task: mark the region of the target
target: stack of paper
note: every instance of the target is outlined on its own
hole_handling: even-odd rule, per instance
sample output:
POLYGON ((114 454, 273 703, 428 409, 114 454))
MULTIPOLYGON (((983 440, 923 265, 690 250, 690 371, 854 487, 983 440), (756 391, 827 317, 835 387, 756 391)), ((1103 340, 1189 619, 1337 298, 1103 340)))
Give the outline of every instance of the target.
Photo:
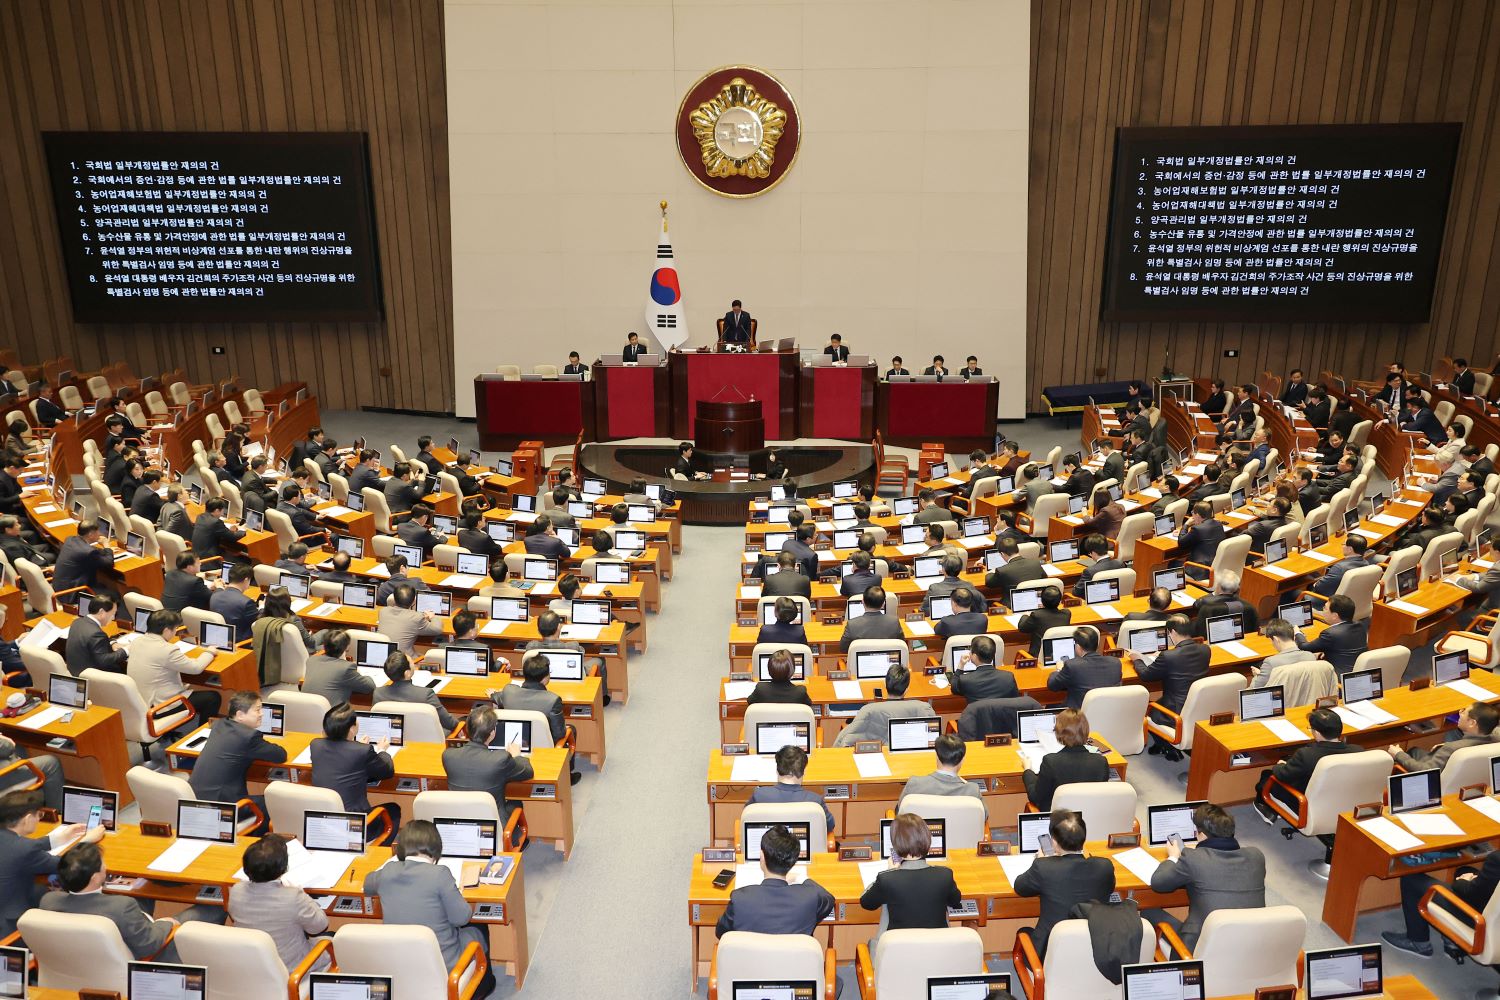
POLYGON ((1477 701, 1487 701, 1493 697, 1492 693, 1467 679, 1461 679, 1446 683, 1442 686, 1458 692, 1477 701))
POLYGON ((915 621, 907 623, 907 628, 912 636, 921 637, 932 637, 935 633, 934 626, 929 621, 915 621))
POLYGON ((342 505, 335 504, 315 511, 320 515, 331 517, 341 517, 345 515, 355 513, 352 509, 342 505))
POLYGON ((1336 561, 1336 557, 1327 553, 1317 550, 1309 550, 1303 553, 1306 557, 1321 563, 1332 563, 1336 561))
POLYGON ((291 765, 296 766, 310 766, 311 762, 310 745, 300 752, 295 758, 290 761, 291 765))
POLYGON ((1378 513, 1371 516, 1369 520, 1375 523, 1390 527, 1398 528, 1403 527, 1406 523, 1404 519, 1383 513, 1378 513))
POLYGON ((1467 800, 1465 804, 1484 815, 1494 822, 1500 823, 1500 800, 1486 796, 1475 798, 1467 800))
POLYGON ((561 627, 561 638, 565 640, 584 641, 594 641, 598 639, 606 626, 598 625, 575 624, 571 623, 561 627))
POLYGON ((479 630, 481 635, 496 637, 503 635, 511 622, 494 620, 489 620, 479 630))
POLYGON ((439 583, 442 586, 468 590, 477 588, 486 578, 481 576, 455 573, 446 577, 439 583))
POLYGON ((1450 817, 1443 813, 1416 812, 1403 814, 1398 817, 1401 823, 1414 834, 1421 836, 1444 837, 1460 837, 1464 835, 1463 829, 1450 817))
POLYGON ((841 701, 862 701, 864 697, 860 682, 855 680, 832 681, 834 697, 841 701))
POLYGON ((950 685, 946 676, 942 675, 935 675, 930 678, 930 682, 932 686, 941 689, 947 689, 950 685))
POLYGON ((207 840, 179 839, 147 865, 148 869, 161 872, 178 873, 183 871, 211 846, 212 842, 207 840))
POLYGON ((928 547, 925 542, 917 542, 915 543, 907 543, 897 546, 897 551, 903 555, 915 555, 924 552, 928 547))
POLYGON ((1374 724, 1384 725, 1398 721, 1398 717, 1380 707, 1370 700, 1364 700, 1345 707, 1374 724))
POLYGON ((531 596, 551 596, 556 592, 555 588, 555 584, 549 581, 537 581, 531 591, 531 596))
POLYGON ((1357 731, 1370 727, 1373 723, 1357 714, 1345 706, 1335 706, 1333 710, 1343 721, 1346 726, 1357 731))
POLYGON ((732 681, 724 684, 723 691, 724 698, 732 701, 747 698, 757 685, 752 681, 732 681))
POLYGON ((1009 883, 1014 886, 1019 877, 1029 869, 1036 856, 1035 854, 1018 854, 1014 855, 998 855, 998 861, 1009 883))
POLYGON ((1019 623, 1024 614, 1007 614, 1001 617, 1003 617, 1012 629, 1019 627, 1019 623))
POLYGON ((1055 564, 1049 563, 1043 564, 1043 569, 1046 576, 1054 578, 1061 577, 1065 575, 1063 570, 1055 564))
POLYGON ((886 859, 860 862, 858 866, 864 888, 868 889, 882 872, 890 869, 890 864, 886 859))
POLYGON ((1292 576, 1292 572, 1278 565, 1269 564, 1261 568, 1266 572, 1279 578, 1286 578, 1292 576))
POLYGON ((1175 606, 1182 607, 1188 607, 1194 605, 1194 601, 1192 597, 1185 591, 1174 591, 1172 594, 1172 602, 1175 606))
POLYGON ((1379 540, 1383 537, 1381 533, 1364 527, 1355 527, 1351 533, 1360 535, 1371 540, 1379 540))
POLYGON ((1089 606, 1103 619, 1110 620, 1123 618, 1122 613, 1111 604, 1098 604, 1089 606))
POLYGON ((1257 655, 1253 649, 1240 641, 1227 641, 1213 644, 1237 659, 1244 659, 1251 658, 1257 655))
POLYGON ((1295 724, 1285 719, 1266 719, 1261 722, 1269 731, 1279 739, 1286 742, 1295 742, 1306 741, 1311 738, 1299 729, 1295 724))
MULTIPOLYGON (((736 864, 734 888, 760 885, 764 878, 764 874, 758 861, 736 864)), ((799 884, 808 878, 808 867, 806 863, 794 865, 787 875, 786 880, 791 884, 799 884)))
POLYGON ((1149 487, 1139 492, 1139 495, 1155 499, 1161 499, 1163 495, 1160 490, 1153 487, 1149 487))
POLYGON ((19 644, 39 648, 46 648, 66 634, 65 630, 54 624, 50 620, 43 618, 32 630, 19 639, 19 644))
POLYGON ((367 666, 356 666, 356 671, 362 675, 371 679, 379 687, 385 684, 388 679, 385 674, 383 668, 367 666))
POLYGON ((374 576, 388 579, 390 574, 388 569, 383 562, 377 562, 364 571, 365 575, 374 576))
POLYGON ((1405 853, 1420 849, 1423 845, 1423 841, 1409 833, 1386 817, 1377 817, 1369 819, 1357 821, 1357 825, 1395 851, 1405 853))
POLYGON ((1114 860, 1120 864, 1133 874, 1141 881, 1149 885, 1153 875, 1161 863, 1158 859, 1142 848, 1138 847, 1114 854, 1114 860))
POLYGON ((756 755, 744 755, 733 758, 731 780, 735 782, 752 783, 773 783, 777 781, 774 757, 756 755))
POLYGON ((1395 600, 1387 602, 1387 606, 1391 608, 1403 611, 1407 613, 1420 616, 1427 614, 1429 609, 1419 605, 1403 600, 1395 600))
POLYGON ((892 773, 883 753, 879 754, 869 753, 864 754, 856 753, 853 758, 857 770, 861 778, 890 777, 892 773))

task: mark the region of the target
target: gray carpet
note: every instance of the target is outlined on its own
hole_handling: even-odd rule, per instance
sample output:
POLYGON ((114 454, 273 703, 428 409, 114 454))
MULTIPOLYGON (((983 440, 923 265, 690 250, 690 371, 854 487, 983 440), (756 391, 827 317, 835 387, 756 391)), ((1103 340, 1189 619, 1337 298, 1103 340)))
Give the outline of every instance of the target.
MULTIPOLYGON (((537 997, 593 996, 615 999, 691 997, 686 898, 693 854, 705 844, 708 830, 705 784, 707 754, 717 741, 716 687, 725 670, 725 632, 730 623, 741 531, 735 528, 686 527, 674 579, 664 587, 662 612, 649 620, 649 653, 631 658, 631 703, 607 709, 608 762, 602 775, 584 765, 584 780, 575 788, 577 839, 571 862, 547 847, 532 847, 525 856, 531 964, 524 994, 537 997)), ((1309 915, 1308 949, 1342 943, 1319 922, 1324 884, 1306 873, 1305 863, 1321 855, 1321 845, 1300 838, 1287 842, 1246 806, 1234 808, 1241 839, 1264 850, 1268 858, 1268 903, 1291 903, 1309 915)), ((475 441, 474 425, 460 421, 335 411, 324 415, 326 430, 343 442, 361 433, 383 451, 391 441, 410 451, 418 434, 475 441)), ((1414 973, 1440 998, 1466 997, 1497 982, 1495 972, 1468 963, 1459 967, 1441 955, 1428 961, 1387 950, 1387 975, 1414 973)), ((1145 804, 1182 800, 1183 791, 1175 776, 1187 767, 1142 754, 1130 762, 1131 779, 1145 804)), ((1039 455, 1055 444, 1075 449, 1078 430, 1057 420, 1040 418, 1005 430, 1039 455)), ((1391 909, 1360 920, 1358 940, 1377 940, 1381 931, 1400 927, 1399 912, 1391 909)), ((842 967, 845 998, 858 996, 851 967, 842 967)), ((1429 669, 1430 651, 1413 657, 1412 672, 1429 669)), ((494 997, 516 996, 513 982, 503 978, 494 997)))

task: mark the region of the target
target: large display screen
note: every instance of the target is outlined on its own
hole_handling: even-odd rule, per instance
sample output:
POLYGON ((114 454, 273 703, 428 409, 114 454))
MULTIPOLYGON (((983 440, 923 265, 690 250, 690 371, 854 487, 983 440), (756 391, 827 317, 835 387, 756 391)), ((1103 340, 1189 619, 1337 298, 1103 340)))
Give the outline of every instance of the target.
POLYGON ((379 270, 374 238, 365 136, 360 133, 246 133, 68 132, 43 135, 76 321, 105 322, 378 320, 381 314, 379 270))
POLYGON ((1118 129, 1102 311, 1106 320, 1332 321, 1424 321, 1429 316, 1461 126, 1455 124, 1126 128, 1118 129))

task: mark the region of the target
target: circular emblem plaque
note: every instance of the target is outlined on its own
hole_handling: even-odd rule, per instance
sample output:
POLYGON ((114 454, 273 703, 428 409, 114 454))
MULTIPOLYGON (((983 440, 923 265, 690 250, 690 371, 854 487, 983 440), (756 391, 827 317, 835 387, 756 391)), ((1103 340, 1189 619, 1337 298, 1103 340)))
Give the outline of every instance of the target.
POLYGON ((739 198, 752 197, 773 188, 787 173, 795 159, 800 141, 800 119, 790 95, 779 81, 763 71, 749 67, 733 66, 710 71, 690 88, 679 107, 677 119, 677 144, 684 165, 699 183, 720 195, 739 198))

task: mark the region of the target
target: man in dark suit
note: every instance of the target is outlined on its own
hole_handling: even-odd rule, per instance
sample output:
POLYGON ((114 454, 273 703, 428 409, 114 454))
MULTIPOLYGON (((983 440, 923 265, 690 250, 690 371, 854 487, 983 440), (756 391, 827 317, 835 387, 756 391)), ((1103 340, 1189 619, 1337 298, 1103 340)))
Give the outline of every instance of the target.
POLYGON ((987 635, 978 635, 971 641, 968 653, 958 665, 958 669, 948 672, 947 677, 951 692, 955 695, 965 698, 967 703, 996 698, 1009 698, 1018 696, 1018 686, 1012 671, 998 669, 995 663, 996 653, 996 644, 993 638, 987 635))
POLYGON ((523 543, 527 555, 537 555, 555 559, 566 560, 571 554, 571 548, 557 536, 550 517, 544 514, 539 516, 528 528, 523 543))
POLYGON ((548 494, 550 501, 548 506, 540 512, 549 517, 554 525, 561 527, 576 527, 576 519, 567 511, 567 505, 572 497, 567 489, 558 487, 548 494))
POLYGON ((1431 410, 1425 404, 1420 396, 1413 396, 1406 401, 1405 412, 1400 422, 1400 429, 1405 432, 1415 432, 1428 442, 1435 444, 1444 444, 1448 439, 1448 433, 1431 410))
POLYGON ((323 635, 323 652, 308 657, 301 692, 322 696, 332 705, 350 701, 354 695, 370 696, 376 688, 374 680, 360 673, 347 655, 351 640, 347 629, 330 629, 323 635))
POLYGON ((1295 810, 1295 806, 1290 799, 1269 787, 1271 777, 1300 792, 1305 791, 1319 762, 1327 756, 1362 751, 1363 747, 1342 742, 1342 721, 1332 709, 1320 708, 1309 713, 1307 721, 1313 735, 1313 743, 1297 748, 1289 758, 1262 772, 1253 805, 1260 816, 1268 825, 1274 825, 1279 817, 1267 802, 1267 795, 1275 795, 1279 801, 1295 810))
POLYGON ((1303 416, 1313 428, 1321 431, 1328 428, 1331 415, 1331 406, 1327 392, 1320 387, 1310 389, 1303 410, 1303 416))
MULTIPOLYGON (((1405 928, 1404 935, 1393 931, 1382 932, 1382 937, 1389 946, 1423 957, 1429 957, 1434 953, 1430 942, 1431 926, 1420 912, 1420 902, 1434 884, 1442 884, 1475 912, 1483 913, 1500 883, 1500 850, 1490 851, 1479 869, 1467 865, 1457 868, 1451 885, 1425 873, 1403 875, 1400 880, 1401 905, 1405 928)), ((1434 896, 1431 906, 1442 910, 1443 914, 1466 926, 1472 925, 1466 916, 1455 911, 1454 904, 1442 896, 1434 896)))
POLYGON ((894 356, 891 361, 891 367, 886 373, 887 380, 892 376, 908 376, 912 373, 904 367, 903 361, 900 356, 894 356))
POLYGON ((284 763, 287 758, 285 749, 267 741, 259 729, 263 719, 263 707, 260 695, 257 691, 236 691, 230 697, 225 716, 214 721, 210 734, 189 777, 194 793, 199 799, 223 802, 234 802, 249 797, 265 812, 265 796, 249 796, 245 776, 255 760, 275 764, 284 763))
POLYGON ((144 518, 154 525, 158 519, 163 502, 162 497, 157 493, 162 477, 161 470, 149 469, 144 472, 141 485, 137 488, 130 500, 129 509, 130 513, 144 518))
POLYGON ((52 584, 55 591, 63 591, 81 587, 95 589, 99 586, 97 575, 100 570, 112 568, 114 561, 110 548, 99 546, 100 530, 98 521, 87 518, 78 524, 76 535, 66 539, 60 548, 54 570, 52 584))
POLYGON ((1084 572, 1070 592, 1076 597, 1084 597, 1087 585, 1097 574, 1111 570, 1125 568, 1125 563, 1111 555, 1113 550, 1107 538, 1101 534, 1089 534, 1080 542, 1080 560, 1085 566, 1084 572))
POLYGON ((229 544, 244 537, 244 529, 232 529, 225 522, 229 502, 221 496, 207 499, 204 505, 204 513, 200 514, 193 526, 191 545, 193 552, 201 559, 223 559, 230 555, 229 544))
POLYGON ((760 842, 762 879, 761 884, 734 889, 715 929, 718 938, 731 931, 745 931, 758 933, 811 935, 822 920, 833 911, 835 898, 814 880, 806 879, 796 884, 788 883, 787 876, 800 854, 799 840, 782 825, 766 831, 760 842))
POLYGON ((1113 441, 1108 438, 1101 438, 1099 444, 1102 460, 1099 476, 1101 482, 1113 479, 1119 481, 1123 489, 1128 492, 1130 484, 1123 483, 1124 475, 1126 471, 1124 457, 1119 451, 1115 450, 1113 441))
POLYGON ((1330 598, 1326 608, 1334 622, 1314 639, 1309 641, 1299 630, 1297 637, 1298 648, 1320 654, 1341 674, 1351 671, 1359 655, 1368 649, 1368 621, 1354 621, 1355 607, 1353 600, 1346 595, 1337 595, 1330 598))
POLYGON ((0 470, 0 512, 19 517, 24 516, 24 505, 22 501, 22 487, 20 480, 24 473, 25 461, 21 455, 11 452, 6 455, 0 470))
POLYGON ((37 837, 36 833, 45 801, 41 789, 7 791, 0 798, 0 935, 7 936, 15 931, 17 918, 26 910, 39 904, 44 886, 36 877, 56 875, 60 856, 52 851, 81 839, 91 845, 102 839, 106 829, 99 825, 85 834, 83 823, 68 824, 54 828, 48 836, 37 837))
POLYGON ((1229 492, 1228 487, 1228 478, 1223 476, 1222 471, 1216 466, 1211 465, 1206 467, 1203 476, 1203 482, 1189 493, 1188 498, 1193 504, 1207 500, 1212 497, 1229 492))
POLYGON ((485 555, 490 561, 503 555, 503 547, 490 536, 484 528, 484 519, 478 511, 471 510, 462 515, 457 536, 458 545, 466 551, 485 555))
POLYGON ((936 492, 928 488, 924 488, 918 494, 919 508, 912 518, 912 523, 919 524, 926 524, 937 521, 954 519, 954 515, 946 508, 939 504, 936 492))
POLYGON ((41 388, 35 404, 34 412, 39 425, 48 428, 55 427, 66 415, 66 411, 54 400, 55 390, 51 384, 44 383, 41 388))
POLYGON ((165 573, 162 603, 164 609, 180 612, 184 609, 190 607, 205 611, 209 610, 211 596, 209 587, 198 574, 198 558, 191 550, 179 554, 176 560, 176 568, 165 573))
POLYGON ((802 780, 807 766, 808 756, 800 747, 788 744, 780 748, 775 755, 777 781, 776 785, 756 787, 746 804, 769 803, 815 803, 823 809, 828 832, 834 831, 834 819, 822 796, 803 787, 802 780))
POLYGON ((955 636, 970 635, 983 635, 988 629, 988 620, 984 599, 971 587, 964 585, 952 592, 951 598, 953 613, 938 620, 935 626, 935 635, 944 640, 955 636))
POLYGON ((1227 615, 1240 615, 1244 633, 1248 635, 1259 627, 1259 617, 1254 607, 1239 597, 1241 579, 1239 574, 1232 571, 1223 571, 1216 576, 1212 593, 1206 595, 1196 603, 1193 627, 1194 636, 1205 637, 1207 619, 1227 615))
MULTIPOLYGON (((940 557, 940 566, 944 575, 928 587, 922 605, 922 613, 930 617, 931 603, 934 599, 948 597, 958 590, 969 586, 961 577, 966 561, 955 552, 949 552, 940 557)), ((861 588, 857 593, 864 593, 861 588)))
POLYGON ((702 480, 710 478, 710 473, 695 469, 693 459, 695 452, 694 446, 689 442, 681 442, 678 447, 678 457, 673 467, 673 473, 691 480, 702 480))
POLYGON ((1474 396, 1475 374, 1469 367, 1467 360, 1462 358, 1456 358, 1453 363, 1455 371, 1448 383, 1460 394, 1466 396, 1474 396))
POLYGON ((274 486, 265 474, 269 462, 266 456, 263 454, 252 457, 247 464, 247 470, 239 485, 243 502, 247 501, 253 496, 258 497, 262 504, 258 509, 264 510, 266 506, 274 505, 275 499, 274 486))
POLYGON ((800 613, 799 603, 792 598, 783 596, 774 599, 773 607, 775 622, 762 624, 757 635, 757 643, 788 644, 804 645, 807 641, 804 625, 795 623, 800 613))
POLYGON ((998 542, 996 549, 1005 561, 1003 565, 993 570, 986 576, 985 585, 986 590, 999 596, 1002 601, 1009 600, 1010 592, 1024 582, 1046 578, 1044 563, 1038 558, 1020 556, 1018 542, 1011 538, 1005 538, 998 542))
POLYGON ((977 356, 971 355, 966 358, 966 363, 964 368, 960 369, 958 374, 966 381, 974 377, 983 375, 983 370, 979 367, 977 356))
POLYGON ((804 523, 797 526, 794 537, 788 539, 783 543, 782 551, 791 553, 796 557, 804 575, 810 580, 816 579, 819 573, 819 557, 813 547, 816 530, 812 523, 804 523))
POLYGON ((327 535, 319 526, 314 515, 300 504, 301 494, 297 484, 288 483, 281 488, 280 497, 275 509, 286 516, 290 520, 293 531, 313 545, 320 545, 327 539, 327 535))
POLYGON ((1072 633, 1075 655, 1063 661, 1060 667, 1049 674, 1046 684, 1049 690, 1066 692, 1065 703, 1068 708, 1079 710, 1087 693, 1093 689, 1119 687, 1122 680, 1122 666, 1119 658, 1100 654, 1098 633, 1093 628, 1078 628, 1072 633))
POLYGON ((1017 623, 1018 630, 1031 636, 1028 651, 1034 658, 1040 655, 1043 637, 1047 630, 1071 624, 1071 611, 1061 606, 1063 593, 1060 585, 1041 588, 1041 607, 1022 616, 1017 623))
POLYGON ((852 642, 861 639, 900 639, 904 637, 901 624, 897 616, 885 614, 886 593, 883 587, 877 585, 867 589, 863 598, 865 610, 861 616, 849 620, 846 624, 840 640, 840 650, 847 653, 852 642))
POLYGON ((1201 501, 1194 505, 1187 521, 1179 533, 1178 544, 1188 561, 1206 566, 1211 565, 1219 546, 1227 536, 1224 526, 1214 518, 1211 506, 1207 501, 1201 501))
POLYGON ((1330 565, 1324 575, 1312 583, 1310 591, 1325 597, 1331 597, 1336 591, 1344 575, 1351 570, 1357 569, 1372 565, 1368 558, 1369 540, 1363 536, 1350 532, 1343 536, 1343 555, 1341 559, 1330 565))
POLYGON ((1071 810, 1056 810, 1051 813, 1049 832, 1055 853, 1037 856, 1029 869, 1015 880, 1014 889, 1020 897, 1040 897, 1040 916, 1035 928, 1023 928, 1017 933, 1029 935, 1039 957, 1044 958, 1051 930, 1059 922, 1069 917, 1075 904, 1108 900, 1115 887, 1114 863, 1107 857, 1087 857, 1082 853, 1087 834, 1083 816, 1071 810))
POLYGON ((308 458, 314 458, 322 449, 322 443, 325 437, 323 429, 318 425, 309 429, 305 440, 301 441, 294 445, 289 457, 289 467, 295 469, 304 468, 304 461, 308 458))
MULTIPOLYGON (((1192 684, 1207 674, 1212 651, 1208 645, 1192 640, 1192 622, 1186 615, 1174 614, 1167 621, 1167 648, 1158 654, 1153 661, 1148 662, 1138 654, 1131 654, 1138 675, 1143 682, 1161 681, 1162 693, 1157 700, 1161 706, 1175 713, 1180 713, 1192 684)), ((1180 759, 1181 753, 1154 735, 1149 753, 1164 753, 1172 760, 1180 759)), ((1152 718, 1164 725, 1172 725, 1170 718, 1152 709, 1152 718)))
POLYGON ((210 594, 209 610, 222 616, 225 622, 235 629, 234 641, 238 643, 250 640, 252 626, 259 614, 258 604, 245 593, 253 584, 253 570, 249 564, 237 563, 230 568, 227 583, 210 594))
POLYGON ((964 489, 966 498, 972 499, 977 484, 983 479, 994 478, 1000 476, 1001 470, 990 463, 988 455, 981 449, 976 449, 969 455, 969 464, 970 480, 964 489))
POLYGON ((534 772, 530 761, 520 755, 518 745, 504 748, 491 746, 499 722, 494 707, 482 702, 471 709, 467 722, 469 741, 465 746, 443 750, 442 761, 450 790, 485 791, 493 796, 503 822, 508 819, 512 804, 505 799, 506 784, 531 779, 534 772))
POLYGON ((431 531, 433 509, 425 503, 418 503, 412 508, 411 517, 397 525, 397 534, 406 545, 421 548, 423 561, 430 561, 437 545, 446 543, 447 539, 431 531))
POLYGON ((950 374, 946 368, 943 356, 939 355, 935 355, 932 360, 932 364, 925 369, 923 374, 929 376, 937 376, 940 382, 945 375, 950 374))
POLYGON ((1172 596, 1170 591, 1163 587, 1157 587, 1152 589, 1148 595, 1148 606, 1146 610, 1127 613, 1122 620, 1123 622, 1142 621, 1165 623, 1171 615, 1172 596))
MULTIPOLYGON (((841 578, 839 593, 845 597, 861 597, 869 587, 880 585, 880 578, 874 567, 874 560, 868 552, 857 551, 849 557, 853 570, 841 578)), ((783 575, 779 573, 767 580, 767 585, 778 576, 783 575)), ((939 581, 935 588, 944 581, 939 581)), ((945 593, 952 591, 950 587, 945 593)), ((810 596, 810 581, 809 592, 806 596, 810 596)))
MULTIPOLYGON (((389 748, 389 740, 383 737, 373 743, 366 739, 350 738, 356 726, 356 711, 349 703, 336 703, 323 719, 323 738, 313 740, 309 748, 312 765, 312 785, 336 791, 341 797, 343 810, 364 814, 370 811, 368 784, 393 777, 395 771, 389 748)), ((394 828, 399 828, 399 808, 392 818, 394 828)))
POLYGON ((1307 400, 1309 388, 1304 379, 1304 372, 1300 369, 1293 369, 1289 374, 1288 379, 1278 400, 1288 406, 1299 408, 1303 406, 1307 400))
POLYGON ((640 356, 649 352, 648 347, 640 342, 637 332, 630 332, 627 339, 627 343, 622 352, 622 360, 627 363, 637 363, 640 356))
POLYGON ((737 344, 749 344, 752 340, 752 320, 750 314, 743 310, 741 301, 737 299, 732 302, 730 311, 725 314, 722 323, 721 340, 726 343, 737 344))
POLYGON ((1325 504, 1339 491, 1350 487, 1356 475, 1355 466, 1355 459, 1350 455, 1346 453, 1339 458, 1334 475, 1326 480, 1320 483, 1321 499, 1325 504))
MULTIPOLYGON (((522 684, 509 684, 490 695, 492 701, 501 709, 520 711, 537 711, 547 718, 550 734, 555 744, 561 744, 566 735, 566 724, 561 697, 546 688, 550 679, 550 659, 545 655, 533 652, 523 657, 521 663, 522 684)), ((472 626, 472 618, 464 624, 472 626)))
POLYGON ((114 645, 104 633, 103 627, 113 620, 117 605, 113 596, 105 594, 92 597, 88 614, 76 617, 68 628, 65 649, 65 663, 70 674, 76 677, 90 667, 116 673, 125 673, 129 652, 114 645))
POLYGON ((415 479, 411 463, 399 462, 392 467, 392 475, 383 483, 383 492, 391 515, 408 512, 422 499, 422 492, 415 479))
POLYGON ((1246 528, 1246 533, 1251 539, 1251 552, 1258 555, 1264 554, 1265 544, 1276 530, 1292 523, 1289 518, 1291 507, 1291 501, 1284 497, 1276 497, 1272 502, 1272 511, 1259 517, 1246 528))
POLYGON ((846 363, 850 354, 849 348, 843 345, 840 334, 835 333, 830 336, 830 343, 823 350, 824 355, 832 358, 834 363, 846 363))
POLYGON ((802 704, 812 708, 811 698, 805 686, 794 683, 792 678, 796 664, 790 651, 779 649, 771 654, 766 669, 769 679, 760 681, 746 700, 747 705, 767 703, 772 704, 802 704))
POLYGON ((349 489, 352 494, 360 494, 364 488, 383 489, 380 477, 380 465, 378 453, 369 449, 364 449, 358 453, 356 465, 349 477, 349 489))
POLYGON ((1159 864, 1150 881, 1153 892, 1167 893, 1186 888, 1189 906, 1187 915, 1178 928, 1184 944, 1190 949, 1196 947, 1204 921, 1214 911, 1228 909, 1249 909, 1265 907, 1265 857, 1259 848, 1238 844, 1234 818, 1220 806, 1208 803, 1193 810, 1193 823, 1199 835, 1191 845, 1168 842, 1168 858, 1159 864))
POLYGON ((568 362, 562 369, 561 374, 566 375, 587 375, 588 370, 586 366, 581 363, 578 351, 571 351, 568 356, 568 362))
POLYGON ((1067 493, 1071 496, 1089 496, 1092 492, 1095 481, 1094 473, 1082 465, 1081 457, 1076 453, 1071 453, 1063 459, 1063 474, 1067 479, 1058 491, 1067 493))
POLYGON ((797 596, 811 598, 812 581, 801 572, 797 555, 784 549, 775 556, 776 573, 766 573, 762 586, 762 596, 797 596))
POLYGON ((25 559, 41 567, 52 565, 56 559, 49 548, 32 544, 31 540, 23 536, 22 519, 13 514, 0 515, 0 550, 14 567, 16 559, 25 559))

